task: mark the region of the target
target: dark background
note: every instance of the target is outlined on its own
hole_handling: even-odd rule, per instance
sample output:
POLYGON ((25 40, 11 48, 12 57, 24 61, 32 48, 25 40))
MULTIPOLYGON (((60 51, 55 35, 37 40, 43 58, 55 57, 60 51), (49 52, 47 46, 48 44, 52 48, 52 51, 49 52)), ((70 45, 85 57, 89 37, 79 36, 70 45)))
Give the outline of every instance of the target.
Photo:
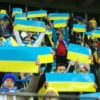
POLYGON ((14 7, 19 7, 23 8, 23 11, 25 11, 27 7, 28 10, 32 10, 45 9, 49 11, 47 12, 55 12, 59 11, 60 12, 64 12, 66 11, 71 13, 73 12, 75 16, 82 15, 80 16, 85 17, 85 13, 86 14, 88 15, 88 19, 89 21, 92 17, 96 18, 97 22, 98 22, 98 26, 100 26, 100 19, 99 21, 100 17, 100 0, 0 0, 0 9, 8 9, 7 11, 11 12, 11 9, 14 7))

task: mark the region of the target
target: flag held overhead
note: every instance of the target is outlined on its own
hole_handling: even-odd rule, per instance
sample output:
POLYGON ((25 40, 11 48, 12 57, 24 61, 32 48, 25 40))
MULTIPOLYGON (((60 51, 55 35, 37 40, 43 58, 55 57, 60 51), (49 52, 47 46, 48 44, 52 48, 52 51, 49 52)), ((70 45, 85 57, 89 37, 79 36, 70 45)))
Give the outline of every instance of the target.
POLYGON ((45 32, 46 31, 45 24, 43 21, 39 21, 31 20, 33 21, 29 20, 15 20, 14 23, 14 30, 26 31, 37 32, 45 32))
POLYGON ((92 33, 92 37, 95 38, 100 38, 100 30, 93 30, 92 33))
POLYGON ((13 7, 12 12, 13 15, 18 14, 23 12, 21 8, 14 8, 13 7))
POLYGON ((46 73, 46 80, 48 83, 48 87, 51 87, 55 89, 59 92, 94 92, 97 90, 94 88, 95 80, 94 75, 92 74, 88 74, 84 73, 86 74, 82 73, 46 73))
POLYGON ((50 13, 48 16, 49 20, 68 20, 70 15, 68 14, 70 13, 50 13))
POLYGON ((47 15, 47 11, 45 10, 39 10, 37 11, 30 11, 28 12, 28 16, 26 17, 31 18, 42 17, 46 17, 47 15))
POLYGON ((15 20, 27 20, 26 13, 22 13, 20 14, 15 14, 15 20))
POLYGON ((76 44, 69 44, 68 50, 68 54, 67 59, 75 61, 78 60, 78 62, 88 63, 91 64, 91 58, 90 58, 92 54, 90 49, 76 44))
POLYGON ((76 32, 86 32, 86 25, 84 24, 73 24, 73 31, 76 32))

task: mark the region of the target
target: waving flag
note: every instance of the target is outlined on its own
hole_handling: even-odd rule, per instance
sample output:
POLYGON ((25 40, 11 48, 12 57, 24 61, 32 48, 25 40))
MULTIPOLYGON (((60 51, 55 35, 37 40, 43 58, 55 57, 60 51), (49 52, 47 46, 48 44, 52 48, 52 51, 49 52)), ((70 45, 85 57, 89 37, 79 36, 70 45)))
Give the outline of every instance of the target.
POLYGON ((7 14, 6 10, 2 9, 0 10, 0 14, 7 14))
MULTIPOLYGON (((0 72, 26 72, 30 73, 28 72, 38 73, 38 68, 35 62, 38 58, 38 56, 43 56, 41 57, 45 56, 44 57, 50 54, 51 50, 51 48, 49 47, 33 47, 35 48, 31 47, 25 47, 27 46, 18 47, 20 46, 15 47, 11 46, 1 46, 0 49, 0 72)), ((48 59, 48 57, 45 58, 48 59)), ((39 59, 39 60, 43 61, 40 59, 39 59)), ((52 58, 53 60, 53 57, 52 58)))
POLYGON ((15 19, 18 20, 27 20, 26 13, 23 13, 19 14, 15 14, 15 19))
POLYGON ((74 24, 73 27, 73 31, 78 32, 86 32, 86 25, 84 24, 74 24))
POLYGON ((100 38, 100 30, 93 30, 92 33, 92 37, 95 38, 100 38))
POLYGON ((70 15, 68 14, 70 13, 50 13, 48 17, 49 17, 49 20, 68 20, 70 15))
POLYGON ((80 100, 96 100, 100 98, 100 92, 95 92, 97 93, 93 93, 81 94, 80 96, 80 100))
POLYGON ((92 54, 90 49, 76 44, 70 44, 68 48, 68 54, 67 59, 80 62, 87 63, 91 64, 91 58, 90 57, 92 54))
POLYGON ((54 20, 54 22, 53 23, 55 28, 57 28, 66 27, 67 23, 67 21, 65 20, 54 20))
POLYGON ((33 21, 29 20, 15 20, 14 23, 14 30, 28 31, 35 32, 45 32, 46 31, 45 27, 45 23, 43 21, 39 21, 31 20, 33 21))
POLYGON ((46 80, 48 83, 48 87, 51 87, 55 89, 59 92, 94 92, 97 90, 94 88, 95 80, 94 75, 92 74, 88 74, 84 73, 86 74, 82 73, 46 73, 46 80))
POLYGON ((14 8, 13 7, 12 12, 13 15, 18 14, 23 12, 21 8, 14 8))
POLYGON ((46 17, 47 15, 47 11, 45 10, 40 10, 38 11, 30 11, 28 12, 28 16, 26 17, 31 18, 42 17, 46 17))

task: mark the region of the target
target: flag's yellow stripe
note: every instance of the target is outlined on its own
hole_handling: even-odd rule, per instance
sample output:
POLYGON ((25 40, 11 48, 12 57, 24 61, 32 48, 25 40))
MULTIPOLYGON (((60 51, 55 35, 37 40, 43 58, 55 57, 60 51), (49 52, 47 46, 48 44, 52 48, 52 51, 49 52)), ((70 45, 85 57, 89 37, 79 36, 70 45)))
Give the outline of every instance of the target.
POLYGON ((52 87, 58 91, 59 92, 96 92, 96 88, 95 90, 94 85, 96 83, 90 82, 48 82, 48 87, 52 87))
POLYGON ((43 14, 30 14, 26 17, 31 18, 42 17, 46 17, 48 15, 45 13, 43 14))
POLYGON ((78 62, 88 63, 91 64, 91 60, 89 56, 87 55, 77 53, 69 51, 68 54, 67 59, 75 61, 78 60, 78 62))
POLYGON ((13 15, 17 14, 21 14, 23 12, 19 11, 15 11, 12 13, 13 15))
POLYGON ((19 25, 15 25, 14 27, 14 31, 15 30, 27 31, 36 32, 45 32, 47 30, 43 27, 39 27, 33 26, 19 25))
POLYGON ((63 17, 49 17, 49 20, 62 20, 60 19, 64 20, 68 20, 69 18, 70 17, 65 17, 61 16, 63 17))
POLYGON ((2 39, 3 42, 6 41, 6 40, 3 36, 2 39))
POLYGON ((6 10, 1 9, 0 13, 3 14, 7 14, 6 10))
POLYGON ((0 72, 23 72, 27 73, 31 72, 34 73, 38 73, 38 67, 35 62, 31 61, 0 61, 0 72))
POLYGON ((27 20, 27 17, 15 17, 16 20, 27 20))
POLYGON ((78 32, 86 32, 86 29, 80 28, 73 28, 73 31, 78 32))
POLYGON ((11 38, 11 42, 13 46, 18 46, 18 44, 11 36, 10 40, 11 38))
POLYGON ((92 33, 92 37, 96 38, 100 38, 100 34, 92 33))
POLYGON ((52 63, 53 61, 53 55, 51 54, 47 54, 49 55, 39 55, 38 58, 39 62, 40 60, 40 63, 52 63))

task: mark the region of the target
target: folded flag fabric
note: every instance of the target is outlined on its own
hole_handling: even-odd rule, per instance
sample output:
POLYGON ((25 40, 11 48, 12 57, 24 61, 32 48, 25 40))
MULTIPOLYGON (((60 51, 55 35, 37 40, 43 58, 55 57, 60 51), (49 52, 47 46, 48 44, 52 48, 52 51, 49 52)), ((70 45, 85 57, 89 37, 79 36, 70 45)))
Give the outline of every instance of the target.
POLYGON ((13 15, 18 14, 23 12, 21 8, 14 8, 13 7, 12 12, 13 15))
POLYGON ((46 31, 45 24, 43 21, 38 21, 34 20, 30 21, 32 20, 15 20, 14 23, 14 30, 26 31, 37 32, 45 32, 46 31))
POLYGON ((13 37, 9 37, 11 38, 8 38, 2 42, 2 45, 5 46, 19 46, 17 42, 15 41, 13 37))
POLYGON ((91 64, 91 57, 92 53, 90 49, 76 44, 69 44, 68 50, 68 54, 67 59, 74 61, 76 61, 84 63, 91 64))
POLYGON ((86 35, 88 36, 88 40, 92 35, 92 32, 86 32, 86 35))
POLYGON ((55 89, 59 92, 94 92, 97 90, 94 88, 95 80, 94 75, 92 74, 76 73, 46 73, 46 80, 48 83, 48 87, 51 87, 55 89))
POLYGON ((15 14, 15 19, 18 20, 27 20, 26 13, 23 13, 19 14, 15 14))
POLYGON ((7 14, 6 10, 2 9, 0 10, 0 14, 7 14))
POLYGON ((27 17, 30 18, 42 17, 46 17, 47 15, 47 11, 45 10, 39 10, 37 11, 29 11, 27 17))
POLYGON ((50 13, 48 16, 49 20, 68 20, 70 15, 68 14, 70 13, 50 13))
POLYGON ((17 47, 9 46, 1 46, 0 49, 0 72, 29 72, 27 73, 31 72, 34 73, 38 73, 38 67, 35 62, 37 61, 38 56, 42 55, 46 56, 44 55, 49 55, 51 50, 51 48, 49 47, 33 47, 35 48, 31 47, 23 46, 22 47, 16 46, 17 47))
POLYGON ((57 28, 66 27, 67 25, 67 21, 65 20, 54 20, 53 24, 55 28, 57 28))
POLYGON ((95 92, 97 93, 93 93, 81 94, 80 96, 80 100, 96 100, 100 98, 100 92, 95 92))
POLYGON ((73 24, 73 31, 76 32, 86 32, 86 25, 84 24, 73 24))
POLYGON ((95 38, 100 38, 100 30, 93 30, 92 33, 92 37, 95 38))

